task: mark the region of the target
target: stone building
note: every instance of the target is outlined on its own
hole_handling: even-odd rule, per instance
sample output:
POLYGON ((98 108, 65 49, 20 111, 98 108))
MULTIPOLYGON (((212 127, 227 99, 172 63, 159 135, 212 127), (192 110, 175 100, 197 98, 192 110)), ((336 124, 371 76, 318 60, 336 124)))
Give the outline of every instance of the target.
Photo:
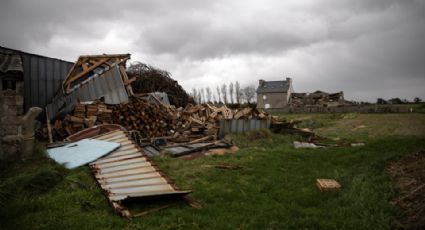
POLYGON ((259 80, 259 85, 256 91, 257 93, 257 108, 264 109, 279 109, 287 107, 290 102, 292 92, 293 94, 292 79, 287 77, 286 80, 278 81, 271 81, 259 80))
POLYGON ((41 111, 59 89, 62 81, 74 63, 61 60, 28 53, 0 46, 0 161, 9 160, 13 160, 19 158, 24 159, 23 155, 32 153, 31 147, 33 143, 34 120, 37 116, 41 122, 43 118, 41 111))
POLYGON ((13 158, 18 150, 20 143, 20 141, 14 137, 20 133, 21 116, 23 115, 24 93, 23 91, 24 87, 23 76, 22 61, 20 56, 16 54, 4 54, 0 53, 0 108, 0 160, 13 158))
POLYGON ((0 90, 0 136, 10 135, 14 135, 18 134, 18 117, 23 115, 24 93, 23 91, 24 87, 22 61, 20 56, 16 54, 4 54, 0 53, 0 90))

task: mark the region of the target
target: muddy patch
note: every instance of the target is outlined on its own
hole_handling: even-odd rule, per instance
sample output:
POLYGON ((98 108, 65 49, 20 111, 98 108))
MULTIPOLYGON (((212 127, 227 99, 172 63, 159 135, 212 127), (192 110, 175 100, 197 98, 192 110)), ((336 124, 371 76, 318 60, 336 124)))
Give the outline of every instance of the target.
POLYGON ((399 196, 393 199, 391 203, 401 209, 403 213, 403 218, 399 220, 399 229, 425 229, 425 150, 422 150, 414 154, 406 156, 397 161, 391 163, 388 167, 388 171, 394 181, 396 182, 400 192, 399 196))

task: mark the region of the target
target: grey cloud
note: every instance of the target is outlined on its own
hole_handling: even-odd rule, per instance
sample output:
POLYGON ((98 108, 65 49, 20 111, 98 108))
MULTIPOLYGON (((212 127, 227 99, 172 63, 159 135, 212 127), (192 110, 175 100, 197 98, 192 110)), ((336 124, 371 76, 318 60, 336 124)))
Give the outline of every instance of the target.
POLYGON ((246 84, 256 84, 259 77, 270 79, 281 78, 283 73, 292 75, 299 90, 313 90, 317 88, 333 90, 341 89, 357 97, 372 98, 377 95, 400 91, 399 87, 403 87, 406 95, 415 93, 425 98, 424 92, 418 92, 418 85, 425 85, 425 68, 422 63, 425 58, 425 2, 421 0, 357 0, 291 1, 198 1, 194 0, 174 1, 134 1, 128 0, 117 2, 94 0, 59 1, 51 0, 37 1, 3 0, 0 10, 0 44, 14 48, 55 56, 71 60, 83 52, 98 52, 119 51, 132 53, 143 61, 168 70, 185 86, 190 87, 200 79, 206 86, 208 81, 220 82, 232 79, 242 81, 246 84), (108 43, 107 36, 117 37, 108 43), (126 44, 116 44, 124 39, 126 44))

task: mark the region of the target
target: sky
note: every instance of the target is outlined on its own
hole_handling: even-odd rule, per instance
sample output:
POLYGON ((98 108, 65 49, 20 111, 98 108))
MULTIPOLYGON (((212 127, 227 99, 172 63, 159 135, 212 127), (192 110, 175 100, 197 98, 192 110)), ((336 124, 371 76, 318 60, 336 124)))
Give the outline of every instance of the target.
POLYGON ((210 1, 195 0, 165 1, 124 0, 120 1, 86 0, 60 1, 56 0, 0 0, 0 45, 15 49, 70 61, 76 61, 79 55, 110 53, 132 53, 131 61, 139 61, 167 71, 190 93, 192 88, 211 87, 237 81, 243 86, 258 85, 258 80, 281 80, 291 76, 295 92, 312 92, 319 89, 330 92, 344 91, 346 99, 373 102, 379 97, 388 99, 394 97, 411 100, 415 97, 425 98, 425 0, 268 0, 258 1, 240 0, 226 1, 222 0, 210 1))

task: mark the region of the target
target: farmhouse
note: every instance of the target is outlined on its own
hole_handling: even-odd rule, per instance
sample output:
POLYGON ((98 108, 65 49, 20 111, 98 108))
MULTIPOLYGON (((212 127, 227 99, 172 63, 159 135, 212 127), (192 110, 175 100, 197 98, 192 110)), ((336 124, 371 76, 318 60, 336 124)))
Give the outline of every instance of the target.
POLYGON ((277 109, 284 108, 288 106, 290 102, 291 94, 293 93, 292 80, 291 78, 286 78, 286 80, 278 81, 271 81, 259 80, 259 85, 257 89, 257 108, 264 109, 277 109))
POLYGON ((329 93, 322 91, 318 90, 312 93, 298 93, 294 92, 291 78, 286 78, 286 80, 278 81, 271 81, 259 80, 259 85, 257 89, 257 108, 264 109, 287 109, 309 107, 336 107, 341 106, 345 104, 344 94, 343 91, 338 92, 334 93, 329 93))

